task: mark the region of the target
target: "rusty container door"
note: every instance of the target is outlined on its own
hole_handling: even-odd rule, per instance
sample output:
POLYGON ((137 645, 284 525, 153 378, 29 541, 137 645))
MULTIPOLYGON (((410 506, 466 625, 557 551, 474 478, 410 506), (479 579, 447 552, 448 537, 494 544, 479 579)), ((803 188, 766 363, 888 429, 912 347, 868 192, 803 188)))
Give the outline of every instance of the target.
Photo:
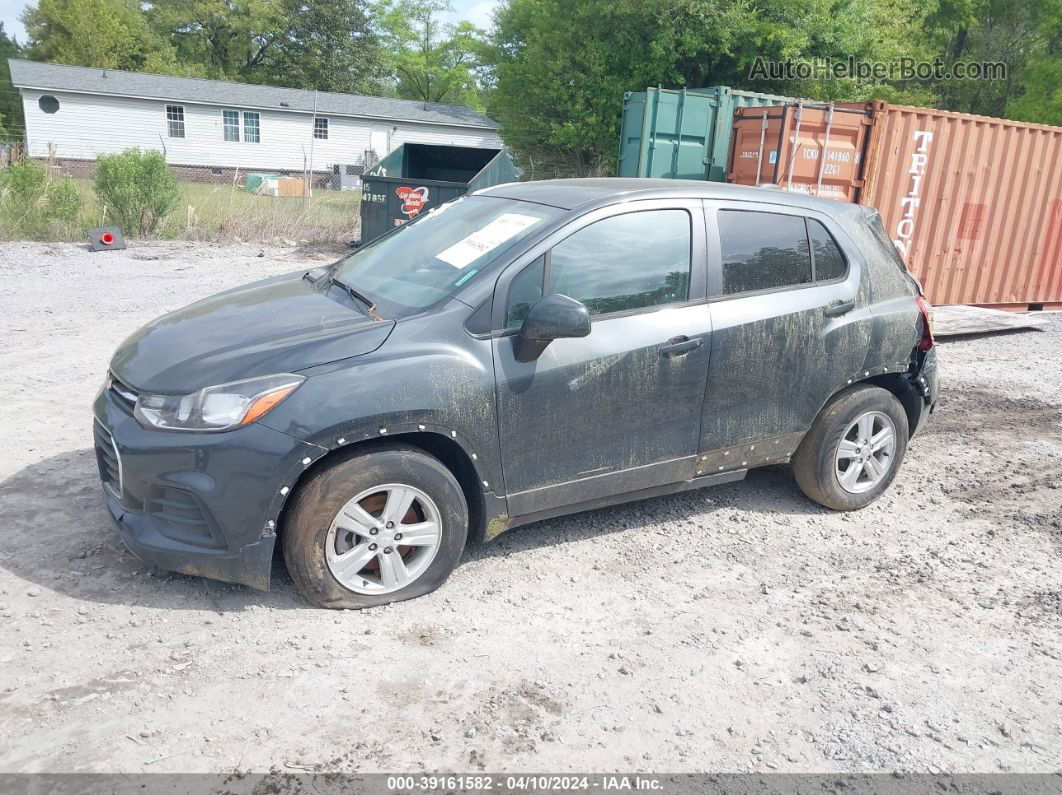
POLYGON ((974 304, 1016 309, 1062 307, 1062 128, 921 108, 878 104, 861 202, 876 207, 909 268, 920 279, 931 302, 938 304, 974 304))
POLYGON ((865 156, 874 119, 872 103, 840 105, 798 102, 775 108, 742 108, 736 112, 727 177, 727 182, 749 185, 773 184, 788 190, 847 201, 859 201, 862 193, 865 156))

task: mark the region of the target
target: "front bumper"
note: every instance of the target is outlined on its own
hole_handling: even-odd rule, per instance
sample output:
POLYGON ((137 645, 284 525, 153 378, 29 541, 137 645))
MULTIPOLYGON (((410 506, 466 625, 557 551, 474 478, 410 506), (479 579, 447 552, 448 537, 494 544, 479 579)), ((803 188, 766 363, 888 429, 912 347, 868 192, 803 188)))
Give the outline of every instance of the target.
POLYGON ((324 454, 325 450, 256 423, 230 432, 216 433, 175 432, 144 428, 132 415, 131 407, 110 389, 103 389, 94 404, 94 440, 107 509, 125 545, 141 559, 173 571, 268 589, 277 520, 290 487, 308 464, 324 454))

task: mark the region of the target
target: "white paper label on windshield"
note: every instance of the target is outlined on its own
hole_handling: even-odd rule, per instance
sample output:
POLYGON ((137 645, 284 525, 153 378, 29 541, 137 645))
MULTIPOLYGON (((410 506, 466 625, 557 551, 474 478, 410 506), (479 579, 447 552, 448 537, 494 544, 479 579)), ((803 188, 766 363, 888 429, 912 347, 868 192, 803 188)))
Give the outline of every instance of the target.
POLYGON ((481 256, 507 241, 539 221, 538 217, 507 212, 435 256, 458 269, 464 268, 481 256))

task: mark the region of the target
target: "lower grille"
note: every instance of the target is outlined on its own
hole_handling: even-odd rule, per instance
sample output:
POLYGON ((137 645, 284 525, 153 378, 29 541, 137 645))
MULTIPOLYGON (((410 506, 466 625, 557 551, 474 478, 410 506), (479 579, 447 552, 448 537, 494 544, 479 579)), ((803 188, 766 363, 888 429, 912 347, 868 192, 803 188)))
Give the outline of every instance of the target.
POLYGON ((183 489, 158 484, 152 487, 150 498, 146 501, 145 508, 162 534, 175 540, 210 547, 221 546, 210 522, 196 497, 183 489))
POLYGON ((110 434, 97 420, 93 426, 96 456, 101 479, 106 487, 120 499, 122 491, 122 477, 121 460, 116 446, 110 434))

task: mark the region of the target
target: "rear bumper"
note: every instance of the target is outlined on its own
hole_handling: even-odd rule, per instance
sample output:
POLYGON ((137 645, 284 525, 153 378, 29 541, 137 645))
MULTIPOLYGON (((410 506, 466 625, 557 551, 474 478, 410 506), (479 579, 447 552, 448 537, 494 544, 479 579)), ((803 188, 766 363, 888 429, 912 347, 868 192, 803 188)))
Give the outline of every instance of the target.
POLYGON ((191 433, 154 430, 143 427, 113 393, 105 388, 94 403, 94 435, 106 506, 122 541, 138 558, 169 570, 246 585, 263 590, 268 590, 277 520, 290 488, 307 465, 324 453, 322 449, 256 423, 225 433, 191 433))
POLYGON ((917 425, 911 432, 912 437, 924 428, 927 420, 935 409, 939 395, 939 373, 937 361, 937 354, 935 348, 931 348, 924 356, 921 368, 915 376, 915 384, 923 402, 923 409, 919 414, 919 419, 917 425))

